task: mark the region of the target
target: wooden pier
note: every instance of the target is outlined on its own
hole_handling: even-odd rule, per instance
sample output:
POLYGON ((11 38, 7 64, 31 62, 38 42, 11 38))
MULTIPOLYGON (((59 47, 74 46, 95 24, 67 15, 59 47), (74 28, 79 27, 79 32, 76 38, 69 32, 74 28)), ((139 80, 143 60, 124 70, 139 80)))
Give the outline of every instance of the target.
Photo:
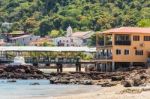
POLYGON ((83 64, 94 64, 96 67, 96 62, 92 61, 85 61, 81 59, 81 58, 77 56, 82 52, 84 52, 95 53, 95 49, 94 51, 92 50, 91 52, 90 48, 84 47, 0 47, 0 64, 7 64, 12 63, 15 56, 23 56, 25 60, 25 63, 30 64, 37 67, 38 69, 39 64, 44 64, 46 68, 47 67, 51 67, 52 63, 53 64, 56 66, 57 70, 57 72, 63 72, 63 69, 64 65, 69 64, 72 66, 75 65, 76 71, 77 72, 81 72, 81 68, 83 64), (56 54, 58 55, 53 55, 56 54), (56 57, 53 57, 54 56, 56 57))
MULTIPOLYGON (((81 72, 81 65, 84 64, 92 64, 96 65, 96 62, 92 61, 84 61, 82 60, 81 62, 80 58, 57 58, 43 57, 38 58, 34 57, 24 57, 25 59, 25 63, 29 64, 33 64, 32 65, 38 68, 39 64, 44 64, 45 66, 43 67, 50 67, 52 63, 53 64, 56 65, 57 71, 58 72, 63 72, 63 65, 69 64, 73 66, 74 64, 76 68, 76 72, 81 72)), ((9 59, 4 58, 2 58, 6 60, 4 60, 0 59, 0 63, 3 64, 8 64, 13 62, 13 58, 11 59, 7 58, 9 59)))

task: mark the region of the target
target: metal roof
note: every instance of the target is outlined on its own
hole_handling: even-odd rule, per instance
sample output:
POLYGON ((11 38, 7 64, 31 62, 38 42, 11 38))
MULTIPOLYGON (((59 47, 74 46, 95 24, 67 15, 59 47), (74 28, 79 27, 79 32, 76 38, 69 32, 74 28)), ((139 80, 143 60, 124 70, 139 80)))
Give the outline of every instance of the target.
POLYGON ((30 46, 0 46, 0 51, 39 51, 40 52, 45 51, 49 51, 52 52, 50 51, 57 52, 96 52, 96 48, 82 47, 44 47, 30 46))

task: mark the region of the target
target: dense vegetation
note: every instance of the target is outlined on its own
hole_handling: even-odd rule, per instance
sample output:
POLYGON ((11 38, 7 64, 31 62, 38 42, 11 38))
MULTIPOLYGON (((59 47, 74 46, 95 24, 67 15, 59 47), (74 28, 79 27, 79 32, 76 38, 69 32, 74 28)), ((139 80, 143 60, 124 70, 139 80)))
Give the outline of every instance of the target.
POLYGON ((64 35, 66 29, 69 24, 73 27, 74 31, 81 30, 89 30, 100 31, 105 29, 123 26, 150 26, 150 0, 0 0, 0 16, 1 32, 5 32, 6 27, 1 23, 6 22, 12 23, 12 28, 8 31, 17 30, 21 30, 32 33, 38 34, 43 36, 48 34, 55 37, 59 35, 64 35))

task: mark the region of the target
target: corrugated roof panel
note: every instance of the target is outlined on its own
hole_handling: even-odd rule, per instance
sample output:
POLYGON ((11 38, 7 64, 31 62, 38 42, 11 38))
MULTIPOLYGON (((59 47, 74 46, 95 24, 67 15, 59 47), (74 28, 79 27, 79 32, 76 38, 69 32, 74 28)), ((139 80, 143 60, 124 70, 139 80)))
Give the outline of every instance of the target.
POLYGON ((64 51, 70 51, 70 52, 72 51, 79 52, 77 51, 82 52, 96 52, 96 48, 82 47, 43 47, 29 46, 1 46, 0 49, 0 51, 52 51, 59 52, 57 51, 62 52, 60 51, 64 52, 62 51, 66 52, 64 51))

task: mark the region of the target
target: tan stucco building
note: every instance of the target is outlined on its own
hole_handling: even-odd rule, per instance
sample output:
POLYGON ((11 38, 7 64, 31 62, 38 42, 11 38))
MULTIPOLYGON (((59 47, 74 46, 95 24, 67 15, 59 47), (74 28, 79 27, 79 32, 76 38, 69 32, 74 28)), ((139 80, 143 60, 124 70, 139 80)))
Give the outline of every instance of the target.
POLYGON ((97 49, 96 60, 98 64, 97 68, 102 71, 114 71, 120 68, 120 67, 124 68, 124 67, 126 68, 130 66, 146 66, 144 65, 148 62, 150 55, 150 28, 129 27, 120 27, 122 28, 117 28, 108 30, 100 33, 97 33, 97 49))

